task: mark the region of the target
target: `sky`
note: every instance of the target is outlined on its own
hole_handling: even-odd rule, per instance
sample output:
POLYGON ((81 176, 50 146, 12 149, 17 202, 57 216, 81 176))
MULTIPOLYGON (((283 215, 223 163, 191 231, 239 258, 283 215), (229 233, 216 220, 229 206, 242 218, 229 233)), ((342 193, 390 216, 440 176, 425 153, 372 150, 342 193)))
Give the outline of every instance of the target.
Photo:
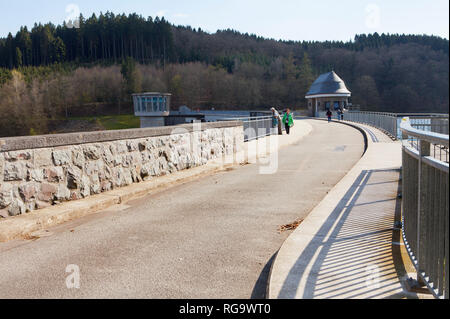
POLYGON ((14 35, 23 24, 31 28, 35 22, 60 24, 81 12, 86 17, 108 11, 118 14, 135 12, 146 17, 164 16, 169 22, 178 25, 189 25, 195 28, 201 27, 205 31, 213 33, 220 29, 232 29, 269 38, 300 41, 312 41, 337 40, 348 41, 354 38, 355 34, 368 33, 396 33, 436 35, 449 39, 449 0, 282 0, 78 0, 24 0, 18 1, 0 0, 0 37, 5 37, 10 32, 14 35))

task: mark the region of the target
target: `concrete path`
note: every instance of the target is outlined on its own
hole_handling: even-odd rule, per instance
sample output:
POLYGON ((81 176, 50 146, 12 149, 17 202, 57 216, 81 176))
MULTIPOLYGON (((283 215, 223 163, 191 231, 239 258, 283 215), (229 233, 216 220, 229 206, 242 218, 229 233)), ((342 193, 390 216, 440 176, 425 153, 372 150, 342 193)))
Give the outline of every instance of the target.
MULTIPOLYGON (((273 257, 289 234, 277 232, 278 227, 304 217, 319 203, 333 186, 338 183, 360 158, 363 152, 363 137, 359 131, 344 125, 311 120, 304 120, 313 127, 313 132, 299 142, 280 149, 277 173, 270 175, 261 175, 257 164, 247 165, 171 188, 72 222, 52 228, 37 235, 34 241, 15 241, 0 245, 0 298, 238 298, 264 298, 268 275, 273 257), (80 289, 67 289, 66 284, 68 265, 76 265, 80 271, 80 289)), ((294 131, 303 123, 298 120, 294 131)))
POLYGON ((406 292, 403 283, 408 275, 408 271, 413 271, 401 241, 401 230, 395 228, 394 223, 401 220, 401 200, 397 197, 400 189, 399 180, 401 164, 401 142, 394 142, 380 131, 372 127, 358 124, 368 134, 368 149, 366 154, 355 166, 333 189, 286 241, 280 250, 274 263, 269 285, 269 298, 295 299, 391 298, 417 298, 417 295, 406 292))

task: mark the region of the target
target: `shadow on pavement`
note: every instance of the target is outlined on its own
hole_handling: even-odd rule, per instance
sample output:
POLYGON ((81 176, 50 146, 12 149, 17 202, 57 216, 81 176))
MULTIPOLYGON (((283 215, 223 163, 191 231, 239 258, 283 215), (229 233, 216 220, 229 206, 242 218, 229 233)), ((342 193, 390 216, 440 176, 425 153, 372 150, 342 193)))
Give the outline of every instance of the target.
POLYGON ((267 291, 267 287, 270 273, 271 267, 275 258, 277 254, 275 252, 266 264, 261 272, 259 277, 254 287, 251 295, 251 299, 266 299, 267 291))
POLYGON ((401 209, 401 202, 398 198, 399 188, 398 176, 400 170, 364 170, 358 177, 354 183, 308 244, 287 276, 277 298, 301 298, 305 299, 322 298, 335 298, 339 299, 356 298, 406 298, 401 280, 406 274, 401 258, 400 247, 400 230, 395 228, 396 222, 400 221, 401 209), (299 285, 303 288, 301 297, 298 294, 299 285), (379 194, 383 194, 380 201, 379 194))

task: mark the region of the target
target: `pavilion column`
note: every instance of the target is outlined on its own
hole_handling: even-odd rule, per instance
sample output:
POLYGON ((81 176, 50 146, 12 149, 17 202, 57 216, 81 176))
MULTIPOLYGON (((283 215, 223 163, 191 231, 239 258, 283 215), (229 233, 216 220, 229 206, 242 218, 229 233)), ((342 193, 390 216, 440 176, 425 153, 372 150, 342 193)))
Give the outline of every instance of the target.
POLYGON ((314 117, 318 117, 318 100, 319 99, 315 98, 315 112, 314 117))

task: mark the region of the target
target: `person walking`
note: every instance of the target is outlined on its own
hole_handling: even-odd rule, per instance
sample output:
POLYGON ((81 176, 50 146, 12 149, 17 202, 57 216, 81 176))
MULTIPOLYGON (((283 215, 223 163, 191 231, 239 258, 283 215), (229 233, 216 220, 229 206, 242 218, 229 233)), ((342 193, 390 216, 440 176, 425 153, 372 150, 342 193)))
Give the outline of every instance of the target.
POLYGON ((271 109, 272 113, 272 126, 273 128, 278 130, 278 135, 282 135, 282 128, 281 117, 279 113, 276 109, 272 107, 271 109))
POLYGON ((328 118, 328 123, 332 122, 331 121, 332 115, 331 109, 330 111, 329 108, 326 114, 328 118))
POLYGON ((293 116, 292 115, 289 108, 288 108, 285 113, 283 118, 283 122, 285 125, 286 132, 288 135, 290 134, 290 130, 292 126, 294 126, 293 116))

